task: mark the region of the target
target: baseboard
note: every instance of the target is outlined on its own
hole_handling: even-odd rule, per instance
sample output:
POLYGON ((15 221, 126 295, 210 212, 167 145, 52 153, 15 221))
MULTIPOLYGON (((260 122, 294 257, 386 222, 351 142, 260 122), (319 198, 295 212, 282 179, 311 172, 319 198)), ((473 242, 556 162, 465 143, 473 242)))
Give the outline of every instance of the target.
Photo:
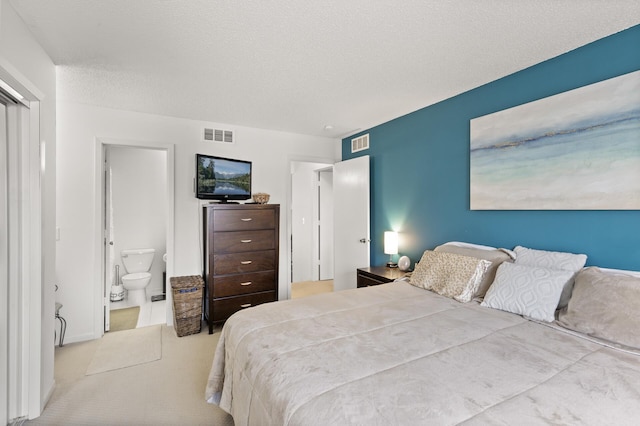
POLYGON ((41 414, 44 410, 50 399, 51 398, 56 387, 56 385, 55 378, 52 382, 52 384, 44 397, 42 401, 42 404, 40 408, 40 409, 41 414))
MULTIPOLYGON (((70 335, 66 334, 65 337, 64 342, 64 346, 71 343, 76 343, 81 342, 98 339, 102 337, 103 336, 97 336, 97 337, 92 333, 84 333, 86 334, 78 335, 70 335)), ((58 346, 57 344, 56 347, 58 346)))

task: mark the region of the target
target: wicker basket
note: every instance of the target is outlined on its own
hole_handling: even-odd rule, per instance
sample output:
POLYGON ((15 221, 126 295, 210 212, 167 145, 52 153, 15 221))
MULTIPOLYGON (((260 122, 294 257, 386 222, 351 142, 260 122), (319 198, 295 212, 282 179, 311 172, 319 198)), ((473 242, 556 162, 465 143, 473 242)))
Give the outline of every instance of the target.
POLYGON ((178 337, 199 333, 201 328, 203 290, 204 283, 201 276, 184 276, 180 277, 171 277, 170 280, 172 290, 173 302, 174 326, 178 337))
POLYGON ((266 193, 254 193, 252 196, 253 200, 257 203, 262 204, 267 204, 270 198, 270 195, 266 193))

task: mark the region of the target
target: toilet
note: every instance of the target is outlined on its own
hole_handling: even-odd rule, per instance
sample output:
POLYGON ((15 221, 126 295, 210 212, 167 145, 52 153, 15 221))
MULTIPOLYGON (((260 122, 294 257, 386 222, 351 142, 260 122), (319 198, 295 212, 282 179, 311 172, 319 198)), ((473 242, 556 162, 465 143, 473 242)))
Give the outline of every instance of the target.
POLYGON ((142 305, 147 302, 146 289, 151 279, 150 269, 154 258, 155 249, 147 248, 145 249, 127 249, 121 251, 121 257, 127 274, 122 277, 122 283, 127 292, 127 299, 130 305, 142 305))

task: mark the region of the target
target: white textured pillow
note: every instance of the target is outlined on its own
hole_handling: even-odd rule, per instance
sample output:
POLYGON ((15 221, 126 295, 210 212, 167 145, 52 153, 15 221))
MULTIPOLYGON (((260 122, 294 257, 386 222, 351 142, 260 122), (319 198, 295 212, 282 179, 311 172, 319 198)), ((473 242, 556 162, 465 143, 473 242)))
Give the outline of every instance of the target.
POLYGON ((522 315, 542 321, 551 322, 555 319, 554 314, 564 285, 574 274, 570 271, 562 271, 505 262, 498 268, 494 282, 487 292, 481 305, 522 315))
POLYGON ((464 303, 469 302, 474 296, 484 275, 491 264, 491 261, 452 253, 431 251, 427 250, 423 254, 412 275, 410 281, 412 285, 433 291, 443 296, 449 297, 464 303))
MULTIPOLYGON (((576 254, 564 252, 546 251, 527 248, 518 245, 514 250, 516 257, 515 263, 521 265, 536 266, 556 270, 570 271, 575 274, 583 268, 588 257, 584 254, 576 254)), ((558 308, 563 308, 568 304, 574 284, 574 278, 572 274, 565 284, 558 304, 558 308)))
POLYGON ((531 249, 520 246, 516 246, 513 251, 517 254, 515 263, 524 265, 535 266, 557 270, 563 270, 577 272, 586 264, 587 256, 583 254, 579 254, 531 249))

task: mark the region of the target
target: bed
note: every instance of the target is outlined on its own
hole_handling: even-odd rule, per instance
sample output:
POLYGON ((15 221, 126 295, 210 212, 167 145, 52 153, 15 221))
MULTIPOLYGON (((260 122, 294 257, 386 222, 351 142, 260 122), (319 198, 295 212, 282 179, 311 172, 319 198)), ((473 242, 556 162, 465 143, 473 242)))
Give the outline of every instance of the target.
POLYGON ((231 414, 236 425, 276 425, 563 424, 637 424, 640 417, 640 322, 635 310, 640 302, 640 277, 596 268, 583 268, 586 258, 564 257, 564 253, 538 251, 519 247, 504 251, 486 247, 448 244, 425 253, 410 279, 376 286, 261 305, 236 313, 226 321, 220 336, 206 390, 206 398, 231 414), (539 299, 549 299, 554 306, 541 308, 539 299), (535 280, 522 280, 521 268, 535 280), (531 287, 539 298, 531 304, 531 287), (544 318, 551 309, 553 318, 544 318))

